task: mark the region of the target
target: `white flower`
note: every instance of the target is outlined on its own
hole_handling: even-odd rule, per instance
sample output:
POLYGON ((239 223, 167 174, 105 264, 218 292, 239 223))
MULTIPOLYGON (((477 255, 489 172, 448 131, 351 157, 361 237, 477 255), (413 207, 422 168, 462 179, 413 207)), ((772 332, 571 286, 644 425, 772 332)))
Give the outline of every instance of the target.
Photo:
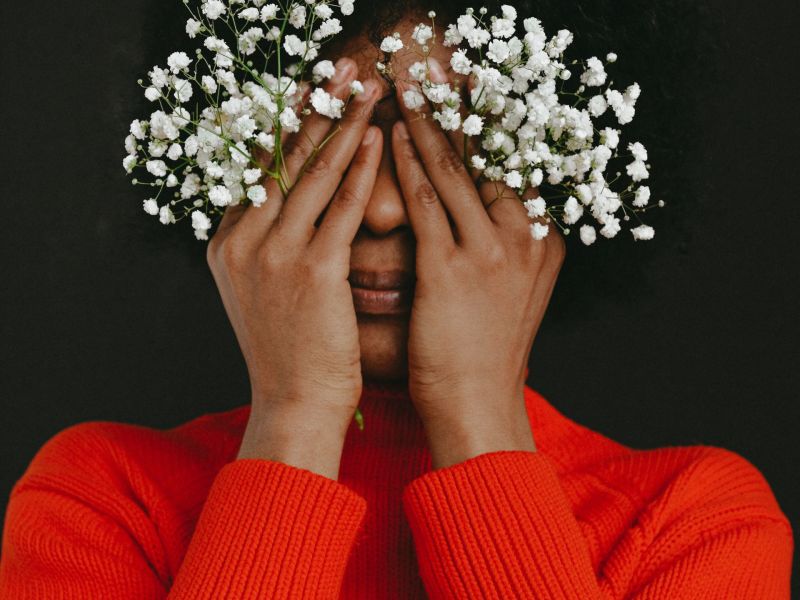
POLYGON ((183 149, 179 143, 173 143, 169 148, 167 152, 167 157, 171 160, 175 161, 179 159, 183 154, 183 149))
POLYGON ((307 45, 298 36, 291 34, 284 37, 284 41, 283 45, 284 49, 289 56, 303 55, 307 45))
POLYGON ((607 238, 613 238, 620 230, 619 219, 610 215, 606 215, 603 226, 600 231, 603 236, 607 238))
POLYGON ((532 237, 537 241, 542 239, 548 235, 549 231, 549 227, 547 224, 543 224, 536 222, 529 225, 532 237))
POLYGON ((542 169, 536 168, 531 172, 530 177, 530 184, 534 187, 538 187, 542 183, 544 175, 542 169))
POLYGON ((260 17, 260 11, 255 7, 248 7, 248 8, 241 10, 238 14, 243 20, 250 21, 257 21, 260 17))
POLYGON ((501 18, 497 18, 492 24, 492 35, 497 38, 508 38, 514 35, 514 24, 512 20, 501 18))
POLYGON ((159 211, 159 208, 156 200, 151 198, 143 201, 143 207, 145 212, 150 215, 157 215, 159 211))
POLYGON ((654 235, 654 229, 650 226, 644 224, 630 230, 633 236, 634 240, 648 240, 653 239, 654 235))
POLYGON ((431 27, 427 25, 420 23, 415 27, 413 32, 411 36, 413 40, 419 44, 419 45, 423 45, 433 36, 433 32, 431 27))
POLYGON ((471 48, 479 48, 488 42, 491 37, 490 33, 485 29, 475 28, 470 31, 464 36, 471 48))
POLYGON ((224 3, 218 0, 208 0, 202 5, 201 9, 204 14, 211 20, 215 20, 219 17, 226 12, 226 7, 224 3))
POLYGON ((632 204, 637 207, 643 207, 647 205, 649 201, 651 193, 649 186, 640 186, 635 193, 635 197, 632 204))
POLYGON ((615 63, 618 57, 616 53, 611 52, 607 54, 606 59, 607 63, 615 63))
POLYGON ((637 182, 649 177, 649 174, 646 165, 643 161, 639 160, 635 160, 626 166, 626 171, 633 181, 637 182))
POLYGON ((134 154, 128 154, 123 160, 123 167, 127 173, 131 173, 133 169, 137 162, 137 156, 134 154))
POLYGON ((594 227, 587 224, 580 227, 579 233, 581 241, 587 246, 593 244, 596 240, 596 231, 594 227))
POLYGON ((493 40, 488 45, 487 57, 497 63, 503 63, 508 57, 510 53, 509 46, 505 41, 499 40, 493 40))
POLYGON ((408 67, 408 72, 410 77, 415 80, 420 82, 426 79, 427 75, 427 67, 425 63, 418 61, 408 67))
POLYGON ((335 74, 336 70, 331 60, 323 60, 316 63, 312 69, 312 73, 314 77, 314 82, 318 83, 325 79, 331 79, 335 74))
POLYGON ((544 216, 546 209, 546 203, 544 199, 539 197, 526 200, 523 204, 527 210, 528 216, 531 219, 544 216))
POLYGON ((338 18, 331 18, 324 21, 320 26, 318 30, 319 36, 320 38, 324 38, 333 35, 342 31, 342 27, 338 18))
POLYGON ((202 182, 199 176, 194 173, 190 173, 184 180, 181 186, 180 193, 182 199, 186 200, 196 195, 200 190, 202 182))
POLYGON ((303 28, 305 24, 306 20, 306 10, 304 6, 300 5, 295 5, 292 9, 289 14, 288 20, 289 24, 298 29, 303 28))
POLYGON ((639 142, 638 142, 628 144, 628 149, 636 160, 647 161, 648 157, 647 151, 643 145, 639 142))
POLYGON ((458 129, 461 123, 461 117, 459 112, 455 109, 446 106, 443 110, 434 112, 433 115, 433 119, 439 122, 442 129, 446 131, 453 131, 458 129))
POLYGON ((201 211, 196 210, 191 212, 192 226, 194 230, 195 237, 199 240, 208 240, 207 233, 211 226, 211 221, 205 213, 201 211))
POLYGON ((314 108, 319 114, 335 119, 341 118, 344 101, 331 95, 323 89, 318 87, 312 93, 309 98, 314 108))
POLYGON ((187 102, 192 96, 193 92, 191 84, 188 80, 181 79, 176 77, 173 82, 175 89, 174 95, 178 103, 187 102))
POLYGON ((198 21, 192 18, 187 20, 185 30, 189 38, 194 39, 201 29, 203 25, 198 21))
POLYGON ((600 142, 607 147, 612 150, 617 148, 619 143, 619 131, 612 128, 607 127, 602 129, 600 133, 600 142))
POLYGON ((209 200, 216 206, 225 206, 231 203, 232 197, 230 192, 225 186, 219 185, 214 185, 209 191, 209 200))
POLYGON ((592 202, 593 198, 593 194, 592 190, 590 186, 584 183, 578 185, 575 189, 575 193, 577 197, 584 205, 588 205, 592 202))
POLYGON ((299 130, 300 125, 300 121, 293 109, 287 105, 280 114, 279 120, 283 128, 288 132, 295 132, 299 130))
POLYGON ((352 14, 354 9, 354 4, 352 1, 342 0, 340 4, 340 10, 342 14, 346 16, 352 14))
POLYGON ((598 94, 591 98, 588 104, 588 109, 590 113, 593 117, 598 117, 605 113, 608 107, 607 102, 603 95, 598 94))
POLYGON ((403 48, 403 43, 400 39, 393 36, 386 36, 382 41, 380 47, 381 51, 389 53, 393 53, 403 48))
POLYGON ((480 135, 483 127, 483 118, 475 114, 470 114, 463 122, 462 127, 464 134, 469 136, 480 135))
POLYGON ((516 170, 512 170, 505 173, 503 178, 507 186, 513 188, 519 188, 522 183, 522 177, 520 173, 516 170))
POLYGON ((478 155, 473 155, 471 158, 471 163, 472 167, 479 170, 483 170, 486 166, 486 159, 478 155))
POLYGON ((583 207, 576 198, 571 196, 569 197, 564 206, 562 218, 563 222, 568 225, 576 223, 581 217, 584 211, 583 207))
POLYGON ((605 83, 607 76, 603 63, 596 57, 592 57, 587 60, 587 68, 580 77, 580 81, 587 86, 600 86, 605 83))
POLYGON ((260 20, 265 23, 270 20, 275 19, 278 13, 279 9, 278 4, 271 3, 262 7, 260 13, 260 20))
POLYGON ((364 88, 362 82, 358 80, 353 80, 350 86, 350 90, 351 94, 356 95, 364 92, 364 88))
POLYGON ((265 188, 261 185, 255 185, 248 188, 247 192, 247 196, 254 206, 258 207, 262 205, 266 200, 267 196, 265 188))
POLYGON ((134 137, 134 138, 142 140, 146 134, 146 124, 137 119, 131 122, 130 128, 130 132, 134 137))
POLYGON ((470 60, 466 55, 464 51, 459 49, 451 55, 450 63, 454 71, 459 74, 466 75, 470 74, 472 64, 470 60))
POLYGON ((162 177, 166 175, 167 171, 166 164, 161 160, 148 160, 146 163, 146 167, 147 171, 156 177, 162 177))
POLYGON ((314 6, 314 14, 318 17, 324 20, 330 18, 333 14, 333 9, 331 9, 329 5, 321 3, 314 6))
POLYGON ((218 88, 216 80, 212 77, 207 75, 203 75, 201 79, 201 86, 204 91, 211 95, 215 94, 218 88))
POLYGON ((145 89, 145 96, 148 100, 152 102, 158 100, 161 96, 161 92, 156 88, 152 86, 145 89))
POLYGON ((408 109, 415 110, 423 106, 425 102, 425 98, 415 89, 409 89, 403 92, 403 100, 405 105, 408 109))
POLYGON ((175 216, 169 206, 165 204, 159 208, 159 219, 161 223, 165 225, 172 224, 176 222, 175 216))
POLYGON ((256 183, 262 176, 262 172, 260 168, 245 169, 242 174, 243 176, 243 181, 248 185, 256 183))

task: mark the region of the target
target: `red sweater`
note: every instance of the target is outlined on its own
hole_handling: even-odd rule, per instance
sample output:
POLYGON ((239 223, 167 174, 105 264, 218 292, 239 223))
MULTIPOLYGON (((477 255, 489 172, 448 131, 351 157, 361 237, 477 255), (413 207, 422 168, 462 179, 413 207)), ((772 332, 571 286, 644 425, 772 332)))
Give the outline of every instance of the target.
POLYGON ((718 447, 700 446, 640 450, 626 447, 567 419, 529 387, 524 394, 537 451, 501 451, 484 454, 448 467, 432 470, 423 427, 406 394, 368 385, 361 402, 365 431, 351 423, 344 448, 339 481, 268 459, 236 459, 250 406, 203 416, 168 430, 110 422, 87 422, 62 430, 43 446, 12 491, 6 517, 0 561, 1 598, 171 599, 272 598, 387 598, 710 599, 788 599, 793 545, 792 530, 762 474, 742 456, 718 447))

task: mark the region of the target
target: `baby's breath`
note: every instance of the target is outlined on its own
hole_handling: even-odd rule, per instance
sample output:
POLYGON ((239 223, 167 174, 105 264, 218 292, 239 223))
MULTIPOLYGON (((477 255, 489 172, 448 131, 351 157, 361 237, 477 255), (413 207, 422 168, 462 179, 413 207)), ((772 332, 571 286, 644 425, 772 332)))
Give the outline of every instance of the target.
MULTIPOLYGON (((407 41, 396 31, 379 44, 385 56, 375 64, 377 72, 390 82, 394 76, 391 55, 406 47, 421 57, 408 71, 412 88, 403 94, 403 102, 414 111, 430 102, 434 120, 446 131, 464 132, 463 159, 485 179, 501 182, 518 193, 529 215, 531 236, 541 240, 555 223, 565 235, 575 228, 583 244, 592 245, 599 235, 612 239, 627 222, 634 240, 652 240, 655 231, 639 215, 665 201, 650 202, 648 151, 640 141, 621 144, 621 127, 632 121, 641 89, 635 82, 624 89, 613 89, 605 65, 617 62, 617 54, 565 62, 564 55, 574 36, 565 28, 548 38, 539 20, 531 15, 520 20, 514 6, 502 5, 500 15, 489 15, 486 7, 468 8, 439 35, 433 11, 428 12, 429 23, 419 23, 407 41), (433 83, 428 58, 437 42, 453 50, 450 65, 462 84, 469 76, 476 82, 469 92, 460 83, 433 83), (539 198, 522 198, 531 186, 539 189, 539 198), (468 153, 468 140, 477 141, 477 152, 468 153), (629 183, 623 184, 622 166, 629 183)), ((126 138, 123 166, 135 185, 150 187, 142 209, 167 226, 189 217, 197 240, 208 240, 208 232, 227 206, 249 203, 257 207, 269 201, 264 184, 267 178, 275 179, 282 193, 288 192, 280 133, 300 130, 302 84, 312 84, 308 108, 333 119, 341 118, 351 97, 364 91, 360 82, 354 80, 349 98, 343 101, 316 86, 336 75, 331 60, 317 60, 321 46, 342 31, 341 18, 353 13, 354 0, 296 0, 283 3, 264 0, 182 0, 190 14, 185 29, 188 38, 204 40, 192 56, 181 50, 170 54, 164 67, 156 66, 138 82, 146 99, 157 106, 146 119, 135 119, 126 138), (269 169, 259 158, 268 152, 274 159, 269 169), (266 64, 277 64, 276 73, 266 72, 266 64)))

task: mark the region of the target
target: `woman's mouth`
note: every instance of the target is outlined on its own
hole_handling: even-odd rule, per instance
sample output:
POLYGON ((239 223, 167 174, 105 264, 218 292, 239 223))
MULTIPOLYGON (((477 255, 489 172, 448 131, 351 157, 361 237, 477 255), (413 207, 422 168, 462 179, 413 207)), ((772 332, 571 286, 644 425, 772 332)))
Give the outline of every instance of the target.
POLYGON ((362 314, 402 314, 410 312, 414 294, 414 276, 405 271, 398 270, 380 271, 351 270, 348 279, 351 285, 355 311, 362 314))

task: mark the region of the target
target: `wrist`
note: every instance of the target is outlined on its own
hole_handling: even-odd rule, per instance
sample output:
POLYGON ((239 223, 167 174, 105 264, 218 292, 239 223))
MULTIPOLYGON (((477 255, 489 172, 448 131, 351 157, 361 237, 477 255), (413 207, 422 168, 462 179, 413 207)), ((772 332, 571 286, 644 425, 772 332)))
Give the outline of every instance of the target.
POLYGON ((320 418, 307 412, 301 415, 297 415, 287 412, 274 410, 269 412, 264 411, 252 412, 242 439, 237 459, 251 458, 276 461, 299 468, 305 469, 334 480, 338 479, 338 475, 343 447, 349 421, 345 424, 338 420, 327 418, 320 418))
POLYGON ((437 469, 453 465, 482 454, 500 451, 529 451, 534 453, 537 449, 524 402, 510 413, 502 414, 499 410, 486 414, 474 414, 462 409, 460 414, 449 416, 440 415, 435 419, 423 419, 432 459, 432 468, 437 469))

